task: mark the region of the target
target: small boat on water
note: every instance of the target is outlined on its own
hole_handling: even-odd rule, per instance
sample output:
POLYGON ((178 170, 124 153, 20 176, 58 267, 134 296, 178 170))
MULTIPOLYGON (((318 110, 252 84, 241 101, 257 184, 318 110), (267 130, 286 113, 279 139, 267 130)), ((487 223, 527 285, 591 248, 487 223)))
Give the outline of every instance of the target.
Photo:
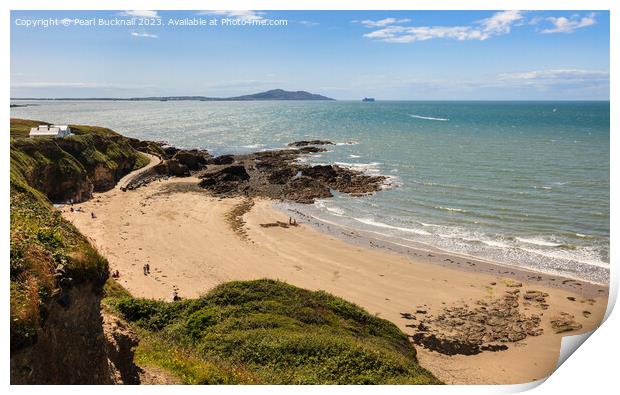
POLYGON ((374 102, 375 100, 375 98, 367 97, 365 97, 361 100, 364 102, 374 102))

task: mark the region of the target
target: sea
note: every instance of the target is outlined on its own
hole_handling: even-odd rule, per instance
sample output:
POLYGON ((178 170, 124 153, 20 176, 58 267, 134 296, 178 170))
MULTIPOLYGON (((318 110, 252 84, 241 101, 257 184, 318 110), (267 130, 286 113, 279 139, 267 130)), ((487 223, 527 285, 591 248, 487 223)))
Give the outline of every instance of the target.
POLYGON ((282 148, 294 140, 325 139, 337 143, 325 152, 302 158, 309 163, 332 163, 388 177, 384 190, 371 196, 355 197, 341 194, 298 208, 322 221, 366 232, 402 245, 437 250, 604 284, 609 282, 610 193, 610 102, 542 101, 459 102, 455 101, 284 101, 220 102, 176 101, 16 101, 30 106, 11 108, 11 117, 34 119, 61 124, 86 124, 104 126, 131 137, 168 142, 177 147, 208 149, 212 154, 243 153, 282 148))

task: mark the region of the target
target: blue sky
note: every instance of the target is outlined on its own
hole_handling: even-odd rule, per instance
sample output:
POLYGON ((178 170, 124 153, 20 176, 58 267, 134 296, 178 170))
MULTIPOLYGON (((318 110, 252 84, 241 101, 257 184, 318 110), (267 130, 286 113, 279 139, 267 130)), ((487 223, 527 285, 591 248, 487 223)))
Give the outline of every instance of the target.
POLYGON ((11 97, 129 97, 175 95, 231 96, 277 88, 311 91, 339 99, 357 99, 367 96, 385 99, 440 100, 609 100, 609 13, 605 11, 234 11, 88 11, 13 11, 11 15, 11 97), (151 16, 158 26, 76 26, 74 19, 139 20, 151 16), (221 26, 222 19, 252 21, 258 25, 286 19, 286 26, 221 26), (199 18, 218 21, 218 26, 173 26, 185 18, 199 18), (61 21, 66 18, 69 26, 25 26, 26 23, 41 23, 49 18, 61 21))

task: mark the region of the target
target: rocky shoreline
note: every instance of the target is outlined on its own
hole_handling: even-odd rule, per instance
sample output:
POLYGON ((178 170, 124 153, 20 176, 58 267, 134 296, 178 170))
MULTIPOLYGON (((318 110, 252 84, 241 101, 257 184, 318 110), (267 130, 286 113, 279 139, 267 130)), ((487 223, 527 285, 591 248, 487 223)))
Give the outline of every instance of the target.
POLYGON ((361 171, 336 165, 313 165, 302 163, 298 160, 302 156, 327 150, 316 145, 335 145, 331 141, 320 140, 292 142, 288 145, 294 148, 259 152, 241 155, 222 155, 214 158, 205 150, 183 150, 168 146, 163 146, 162 162, 128 183, 126 189, 134 189, 158 179, 171 176, 184 177, 192 175, 202 179, 198 185, 215 196, 224 197, 261 197, 306 204, 312 203, 317 199, 333 197, 332 190, 356 196, 372 194, 382 189, 387 177, 379 175, 368 175, 361 171))

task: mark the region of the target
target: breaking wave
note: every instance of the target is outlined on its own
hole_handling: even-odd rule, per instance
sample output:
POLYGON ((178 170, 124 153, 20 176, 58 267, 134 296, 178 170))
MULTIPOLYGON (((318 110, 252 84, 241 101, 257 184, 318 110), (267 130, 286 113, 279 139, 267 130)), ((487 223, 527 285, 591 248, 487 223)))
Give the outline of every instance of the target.
POLYGON ((440 118, 421 116, 422 115, 409 114, 412 118, 428 120, 441 121, 449 121, 449 119, 445 118, 440 118))

